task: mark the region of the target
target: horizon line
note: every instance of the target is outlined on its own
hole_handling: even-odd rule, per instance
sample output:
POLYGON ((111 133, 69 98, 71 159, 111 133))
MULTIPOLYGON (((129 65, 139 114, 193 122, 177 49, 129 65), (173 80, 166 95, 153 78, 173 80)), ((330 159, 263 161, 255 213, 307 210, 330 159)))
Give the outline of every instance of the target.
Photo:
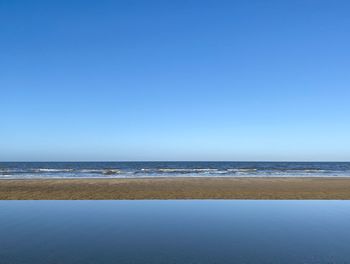
POLYGON ((315 162, 322 163, 320 162, 328 163, 333 162, 335 163, 340 162, 349 163, 350 161, 320 161, 314 160, 316 161, 308 160, 279 160, 281 161, 275 160, 250 160, 252 161, 246 160, 117 160, 119 161, 111 160, 102 160, 98 161, 94 160, 81 160, 71 161, 73 160, 68 161, 64 160, 60 161, 59 160, 37 161, 15 161, 11 160, 13 161, 0 161, 0 163, 2 163, 9 162, 7 163, 24 162, 30 163, 39 162, 50 162, 54 163, 55 162, 60 163, 58 162, 67 163, 78 163, 78 162, 82 163, 87 162, 85 163, 96 162, 107 162, 105 163, 112 162, 120 163, 125 162, 140 162, 138 163, 147 162, 267 162, 265 163, 273 162, 288 163, 288 162, 292 163, 299 162, 303 162, 308 163, 315 162))

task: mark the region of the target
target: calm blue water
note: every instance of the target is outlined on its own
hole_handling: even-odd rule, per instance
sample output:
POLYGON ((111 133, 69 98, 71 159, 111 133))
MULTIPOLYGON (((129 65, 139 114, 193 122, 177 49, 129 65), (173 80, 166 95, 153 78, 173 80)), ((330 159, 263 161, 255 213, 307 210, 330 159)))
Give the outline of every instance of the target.
POLYGON ((139 264, 152 263, 212 264, 245 263, 263 264, 268 263, 350 263, 350 201, 0 201, 0 264, 69 264, 82 263, 86 264, 129 263, 139 264))
POLYGON ((301 177, 350 177, 350 162, 0 162, 0 179, 23 178, 117 178, 158 177, 253 177, 290 177, 294 176, 301 177))

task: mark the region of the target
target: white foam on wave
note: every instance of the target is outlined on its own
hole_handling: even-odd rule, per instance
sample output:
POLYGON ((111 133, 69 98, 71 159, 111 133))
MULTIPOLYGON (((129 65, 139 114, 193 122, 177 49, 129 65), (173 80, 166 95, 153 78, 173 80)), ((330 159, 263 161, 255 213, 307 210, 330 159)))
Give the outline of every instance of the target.
POLYGON ((232 172, 255 172, 258 170, 254 168, 237 168, 235 169, 227 169, 227 171, 232 172))
POLYGON ((162 169, 158 169, 157 171, 164 172, 190 172, 188 173, 195 172, 213 172, 218 171, 218 169, 204 168, 172 168, 166 168, 162 169))
POLYGON ((56 169, 44 168, 40 168, 38 169, 34 169, 35 172, 70 172, 74 170, 72 169, 56 169))

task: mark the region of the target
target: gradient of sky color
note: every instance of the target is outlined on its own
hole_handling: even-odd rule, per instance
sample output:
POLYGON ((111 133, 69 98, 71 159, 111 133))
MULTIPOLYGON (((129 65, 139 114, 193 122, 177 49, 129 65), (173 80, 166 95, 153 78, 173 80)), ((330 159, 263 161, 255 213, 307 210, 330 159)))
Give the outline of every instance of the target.
POLYGON ((0 160, 9 161, 162 160, 263 160, 350 161, 350 1, 310 1, 306 0, 276 1, 78 1, 36 1, 0 0, 0 160))

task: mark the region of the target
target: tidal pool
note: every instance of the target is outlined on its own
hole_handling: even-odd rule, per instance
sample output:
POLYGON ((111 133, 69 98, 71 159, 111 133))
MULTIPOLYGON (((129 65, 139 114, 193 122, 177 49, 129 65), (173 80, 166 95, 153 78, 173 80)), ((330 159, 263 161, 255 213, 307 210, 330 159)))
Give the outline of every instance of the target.
POLYGON ((350 263, 350 201, 285 201, 200 200, 174 201, 0 201, 0 264, 70 264, 75 263, 92 264, 133 263, 137 264, 180 263, 222 264, 239 263, 350 263))

